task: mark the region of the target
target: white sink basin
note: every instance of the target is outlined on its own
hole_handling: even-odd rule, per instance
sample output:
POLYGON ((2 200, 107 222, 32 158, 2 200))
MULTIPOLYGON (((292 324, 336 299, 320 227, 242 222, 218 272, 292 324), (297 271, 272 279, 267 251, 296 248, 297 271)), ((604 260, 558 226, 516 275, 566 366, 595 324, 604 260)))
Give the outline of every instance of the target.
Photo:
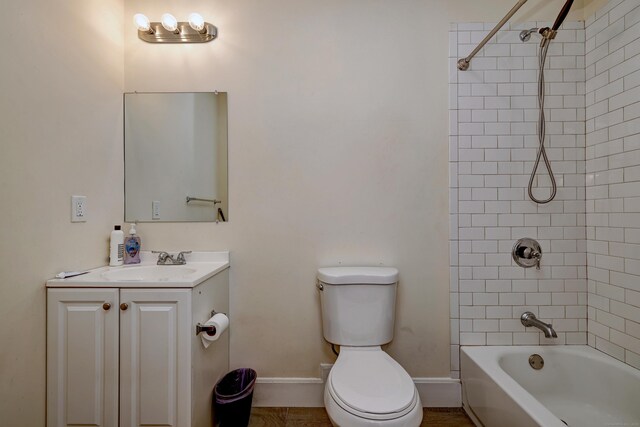
POLYGON ((185 266, 159 266, 156 265, 152 266, 126 267, 107 271, 100 275, 107 281, 126 282, 139 281, 142 282, 165 282, 180 279, 184 279, 193 274, 198 270, 185 266))
POLYGON ((52 279, 47 281, 47 287, 54 288, 84 287, 107 288, 111 287, 118 288, 192 288, 203 282, 209 278, 229 268, 229 252, 224 251, 218 252, 193 252, 187 255, 187 264, 178 266, 170 265, 157 265, 157 255, 148 251, 141 251, 141 264, 112 267, 105 266, 89 270, 86 274, 64 279, 52 279))

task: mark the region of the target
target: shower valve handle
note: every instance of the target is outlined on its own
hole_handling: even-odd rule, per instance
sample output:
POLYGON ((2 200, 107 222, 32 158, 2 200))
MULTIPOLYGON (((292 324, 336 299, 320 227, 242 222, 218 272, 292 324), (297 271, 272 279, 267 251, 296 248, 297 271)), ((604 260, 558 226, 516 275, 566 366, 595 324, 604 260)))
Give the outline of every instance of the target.
POLYGON ((530 238, 524 238, 517 241, 513 247, 512 252, 512 256, 517 265, 525 268, 529 268, 535 266, 539 271, 542 255, 542 251, 538 242, 530 238))

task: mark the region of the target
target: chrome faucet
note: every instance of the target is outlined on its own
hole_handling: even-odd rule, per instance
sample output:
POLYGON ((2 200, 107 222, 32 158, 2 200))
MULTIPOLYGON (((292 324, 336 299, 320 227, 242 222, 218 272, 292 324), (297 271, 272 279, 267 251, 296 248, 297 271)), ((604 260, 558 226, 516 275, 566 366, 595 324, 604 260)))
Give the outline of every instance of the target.
POLYGON ((547 324, 537 319, 537 317, 531 312, 524 312, 521 317, 521 322, 525 327, 529 327, 533 326, 543 331, 546 338, 557 338, 557 335, 551 324, 547 324))
POLYGON ((185 255, 191 253, 191 251, 182 251, 178 253, 175 257, 167 252, 163 251, 152 251, 152 253, 158 254, 157 265, 185 265, 186 263, 185 255))

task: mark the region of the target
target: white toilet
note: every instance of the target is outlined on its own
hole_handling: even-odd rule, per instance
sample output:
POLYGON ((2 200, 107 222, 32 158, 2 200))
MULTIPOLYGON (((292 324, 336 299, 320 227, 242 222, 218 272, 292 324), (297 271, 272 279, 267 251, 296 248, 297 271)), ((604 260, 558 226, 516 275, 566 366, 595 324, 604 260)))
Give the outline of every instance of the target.
POLYGON ((418 427, 422 419, 422 406, 418 392, 410 376, 395 360, 382 350, 380 346, 393 340, 396 289, 398 280, 398 269, 385 267, 334 267, 318 269, 318 287, 321 297, 324 338, 330 343, 340 345, 340 353, 328 377, 324 393, 325 407, 334 426, 345 427, 377 426, 392 427, 418 427))

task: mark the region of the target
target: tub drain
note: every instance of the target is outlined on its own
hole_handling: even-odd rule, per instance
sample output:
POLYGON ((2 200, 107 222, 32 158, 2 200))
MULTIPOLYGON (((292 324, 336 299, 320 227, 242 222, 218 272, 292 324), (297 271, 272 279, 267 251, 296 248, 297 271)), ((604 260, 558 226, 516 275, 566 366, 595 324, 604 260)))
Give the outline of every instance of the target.
POLYGON ((536 370, 539 370, 543 368, 544 364, 544 359, 538 354, 534 354, 529 357, 529 363, 532 368, 536 370))

